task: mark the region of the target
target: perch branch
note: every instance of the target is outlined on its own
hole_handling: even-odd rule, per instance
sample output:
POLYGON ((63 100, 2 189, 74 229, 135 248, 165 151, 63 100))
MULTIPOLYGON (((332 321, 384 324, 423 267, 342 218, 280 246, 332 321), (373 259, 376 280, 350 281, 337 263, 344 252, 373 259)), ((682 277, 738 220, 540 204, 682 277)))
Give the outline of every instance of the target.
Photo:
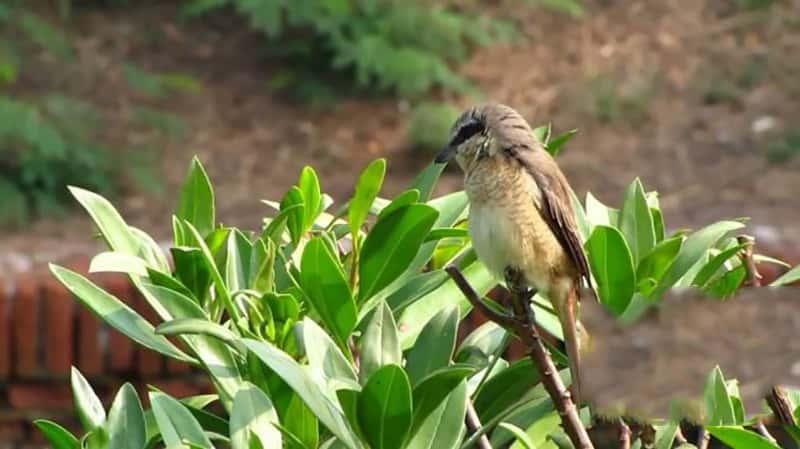
POLYGON ((771 389, 770 394, 765 397, 766 401, 779 423, 783 425, 792 426, 797 426, 797 421, 793 414, 791 404, 784 389, 778 386, 776 386, 771 389))
POLYGON ((761 419, 759 419, 756 424, 756 429, 760 435, 768 440, 773 444, 777 444, 777 440, 771 435, 761 419))
MULTIPOLYGON (((473 434, 479 431, 482 426, 478 415, 474 407, 472 400, 468 399, 467 403, 466 422, 468 430, 473 434)), ((480 449, 493 449, 486 434, 484 433, 479 436, 477 444, 480 449)))
POLYGON ((697 443, 696 445, 698 449, 707 449, 710 441, 710 435, 708 431, 704 428, 700 428, 697 443))
POLYGON ((740 254, 740 257, 747 273, 748 282, 751 287, 761 287, 761 276, 758 271, 756 265, 753 255, 754 238, 750 236, 741 235, 737 237, 738 244, 745 245, 740 254))
POLYGON ((595 449, 579 417, 578 410, 562 380, 549 354, 543 345, 534 323, 533 312, 529 305, 524 303, 530 299, 518 285, 511 285, 511 290, 514 307, 514 318, 499 314, 490 309, 481 301, 480 297, 469 284, 456 266, 451 265, 446 268, 447 272, 472 305, 486 314, 489 319, 506 328, 511 328, 524 344, 534 365, 541 374, 542 382, 561 418, 562 424, 566 433, 576 449, 595 449))

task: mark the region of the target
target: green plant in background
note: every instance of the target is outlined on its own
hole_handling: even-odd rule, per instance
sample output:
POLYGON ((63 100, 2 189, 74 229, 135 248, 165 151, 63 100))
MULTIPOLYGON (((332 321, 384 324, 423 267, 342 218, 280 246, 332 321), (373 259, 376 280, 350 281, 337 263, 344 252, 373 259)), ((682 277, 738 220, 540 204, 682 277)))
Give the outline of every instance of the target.
POLYGON ((411 141, 414 146, 419 149, 432 152, 440 150, 447 142, 449 138, 452 125, 455 121, 460 113, 458 109, 448 104, 444 103, 425 102, 418 105, 412 110, 408 125, 408 134, 411 141))
MULTIPOLYGON (((434 440, 440 449, 468 448, 486 431, 495 447, 552 447, 564 438, 556 411, 529 360, 508 360, 503 357, 510 339, 506 331, 493 323, 483 324, 457 345, 458 328, 471 307, 442 268, 455 263, 481 295, 497 283, 476 259, 463 225, 468 205, 464 192, 430 198, 443 166, 432 165, 423 171, 408 190, 389 200, 379 197, 386 163, 379 159, 363 170, 351 199, 339 208, 323 191, 314 170, 307 166, 280 201, 263 201, 276 212, 256 233, 216 224, 214 190, 200 162, 194 160, 182 189, 173 222, 172 266, 153 238, 128 224, 105 198, 89 191, 72 187, 72 194, 90 215, 109 248, 92 259, 90 272, 125 272, 160 319, 155 328, 133 309, 80 274, 52 264, 53 275, 104 322, 144 346, 207 373, 215 389, 209 396, 176 399, 156 390, 149 393, 153 411, 143 412, 131 388, 124 386, 107 415, 77 371, 73 375, 76 403, 86 434, 80 440, 50 422, 36 422, 56 448, 122 447, 135 449, 165 446, 253 448, 351 448, 427 449, 434 440), (464 423, 467 404, 472 402, 484 427, 469 433, 464 423), (214 413, 204 407, 217 400, 223 411, 214 413)), ((585 210, 575 202, 602 302, 617 315, 626 315, 639 294, 649 304, 660 301, 665 289, 682 283, 723 295, 738 287, 740 267, 732 258, 728 234, 743 226, 738 222, 720 222, 693 233, 666 236, 654 193, 647 194, 638 180, 630 186, 621 210, 606 207, 590 197, 585 210)), ((735 413, 736 420, 712 420, 710 431, 724 440, 733 431, 745 441, 755 433, 734 427, 748 424, 735 413)), ((557 320, 544 300, 533 299, 538 323, 554 335, 561 335, 557 320)), ((537 136, 554 155, 574 132, 551 139, 548 126, 536 129, 537 136)), ((674 423, 655 423, 665 449, 673 446, 674 423)), ((553 354, 568 382, 565 356, 552 347, 553 354)), ((715 387, 712 410, 719 409, 719 393, 715 387)), ((737 393, 730 386, 725 393, 731 398, 737 393)))
MULTIPOLYGON (((103 131, 107 124, 99 110, 91 103, 61 93, 24 94, 24 69, 37 51, 43 51, 56 58, 59 69, 69 68, 76 58, 68 36, 30 12, 19 2, 1 2, 0 10, 0 87, 14 88, 12 93, 0 93, 0 189, 6 205, 0 211, 0 226, 22 226, 35 216, 62 214, 67 185, 77 185, 111 195, 132 185, 159 191, 161 184, 152 169, 155 163, 150 147, 164 138, 180 139, 186 126, 179 117, 154 108, 134 107, 132 117, 127 117, 131 125, 151 137, 143 146, 114 151, 108 148, 108 138, 103 131)), ((189 77, 178 74, 157 75, 145 72, 127 64, 123 70, 129 82, 147 95, 158 97, 173 91, 196 92, 201 86, 189 77)))
POLYGON ((800 155, 800 128, 792 128, 779 138, 776 139, 767 146, 767 159, 773 163, 784 163, 789 161, 800 155))
POLYGON ((640 120, 646 116, 648 107, 655 94, 657 80, 652 74, 640 79, 624 82, 610 74, 599 74, 590 78, 585 86, 581 88, 584 92, 587 111, 602 122, 614 122, 620 120, 640 120))

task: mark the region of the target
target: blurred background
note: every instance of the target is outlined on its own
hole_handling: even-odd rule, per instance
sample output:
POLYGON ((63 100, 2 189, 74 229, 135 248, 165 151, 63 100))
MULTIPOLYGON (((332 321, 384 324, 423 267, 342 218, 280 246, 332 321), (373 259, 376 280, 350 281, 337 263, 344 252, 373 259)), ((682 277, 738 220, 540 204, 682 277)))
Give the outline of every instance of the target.
MULTIPOLYGON (((434 156, 459 111, 479 101, 503 102, 519 110, 534 125, 552 123, 555 134, 575 128, 579 131, 558 160, 581 199, 588 190, 606 204, 619 206, 624 187, 638 175, 648 190, 658 190, 668 228, 696 227, 718 219, 749 216, 759 251, 798 264, 800 257, 800 0, 473 0, 469 1, 423 0, 0 0, 0 271, 7 293, 23 304, 19 279, 50 261, 98 251, 90 222, 66 192, 66 185, 81 185, 108 196, 130 223, 166 241, 171 233, 170 218, 179 186, 193 154, 202 160, 216 188, 218 217, 225 223, 257 230, 268 209, 258 200, 279 198, 305 165, 314 165, 327 192, 340 202, 349 198, 357 175, 373 158, 387 157, 389 165, 384 197, 400 192, 434 156)), ((0 316, 30 320, 0 335, 0 389, 21 409, 3 378, 43 379, 53 366, 63 370, 74 359, 50 359, 41 342, 60 341, 59 335, 39 336, 39 352, 20 370, 18 344, 47 326, 2 306, 0 316)), ((439 187, 440 193, 460 188, 460 173, 450 169, 439 187)), ((34 286, 31 295, 42 300, 42 313, 64 313, 34 286)), ((26 404, 55 397, 51 391, 26 404)))

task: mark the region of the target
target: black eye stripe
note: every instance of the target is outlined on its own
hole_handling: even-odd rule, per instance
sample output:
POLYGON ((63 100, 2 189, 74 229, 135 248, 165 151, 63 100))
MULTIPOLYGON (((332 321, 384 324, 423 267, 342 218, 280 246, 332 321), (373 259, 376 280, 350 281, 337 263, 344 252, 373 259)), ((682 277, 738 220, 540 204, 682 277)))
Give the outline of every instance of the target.
POLYGON ((481 122, 475 121, 476 122, 471 122, 461 127, 451 143, 451 145, 455 146, 459 145, 467 140, 474 135, 484 130, 484 126, 481 122))

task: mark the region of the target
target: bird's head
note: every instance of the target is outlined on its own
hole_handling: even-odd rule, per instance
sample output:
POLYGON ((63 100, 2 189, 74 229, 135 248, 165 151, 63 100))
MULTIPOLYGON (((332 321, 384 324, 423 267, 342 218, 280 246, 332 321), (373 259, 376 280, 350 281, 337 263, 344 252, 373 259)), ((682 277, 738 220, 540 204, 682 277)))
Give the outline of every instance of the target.
POLYGON ((438 163, 446 163, 454 159, 464 171, 468 171, 481 161, 498 155, 505 149, 518 142, 529 142, 532 137, 532 130, 522 116, 512 108, 501 104, 487 104, 470 108, 460 115, 453 126, 448 144, 440 151, 435 160, 438 163))

